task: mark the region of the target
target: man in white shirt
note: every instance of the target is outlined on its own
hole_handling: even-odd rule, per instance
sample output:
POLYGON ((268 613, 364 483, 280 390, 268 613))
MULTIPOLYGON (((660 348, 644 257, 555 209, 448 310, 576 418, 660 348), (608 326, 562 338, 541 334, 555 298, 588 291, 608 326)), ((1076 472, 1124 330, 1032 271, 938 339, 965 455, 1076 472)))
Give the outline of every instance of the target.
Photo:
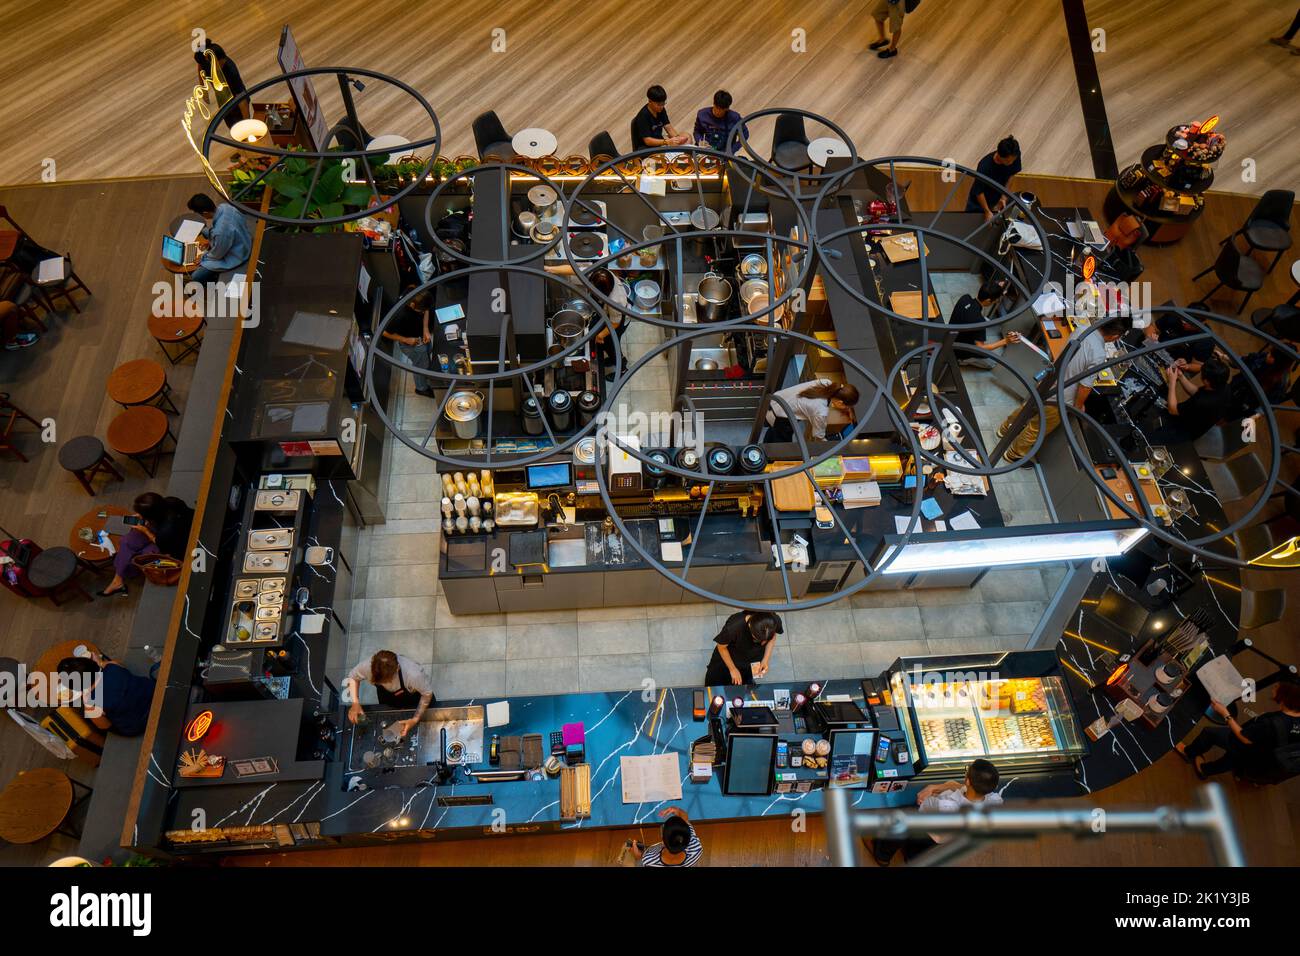
MULTIPOLYGON (((1098 331, 1087 335, 1081 340, 1081 344, 1060 374, 1066 382, 1093 369, 1107 361, 1106 344, 1118 340, 1130 327, 1129 320, 1122 318, 1109 322, 1098 331)), ((1012 462, 1020 460, 1033 445, 1039 433, 1040 419, 1034 414, 1006 450, 1005 461, 1012 462)), ((1095 384, 1095 376, 1088 376, 1064 389, 1065 402, 1082 411, 1095 384)), ((1062 416, 1055 400, 1056 391, 1055 386, 1044 400, 1046 430, 1048 435, 1059 426, 1062 416)), ((1007 417, 997 431, 998 439, 1004 438, 1027 402, 1007 417)), ((1085 330, 1081 328, 1074 335, 1083 335, 1085 330)))
MULTIPOLYGON (((825 440, 827 427, 833 414, 837 413, 839 425, 853 420, 855 406, 859 398, 859 390, 851 384, 837 384, 828 379, 815 379, 773 393, 789 405, 798 419, 808 423, 810 438, 815 441, 825 440)), ((794 441, 794 432, 784 410, 776 401, 771 401, 766 416, 768 427, 765 441, 777 443, 794 441)))
POLYGON ((388 650, 377 651, 369 660, 361 660, 345 678, 344 687, 350 694, 352 701, 349 711, 349 721, 355 724, 363 712, 360 700, 360 684, 368 680, 375 686, 379 703, 384 709, 397 710, 415 709, 413 716, 396 724, 402 737, 420 722, 423 715, 434 699, 431 681, 420 665, 407 657, 388 650))
MULTIPOLYGON (((997 806, 1003 802, 998 790, 999 774, 995 766, 988 760, 978 759, 971 764, 963 781, 929 785, 917 793, 918 810, 928 813, 946 813, 959 812, 971 806, 997 806)), ((894 856, 901 848, 906 863, 949 838, 936 835, 927 835, 923 837, 903 840, 877 840, 867 843, 878 865, 887 867, 894 856)))

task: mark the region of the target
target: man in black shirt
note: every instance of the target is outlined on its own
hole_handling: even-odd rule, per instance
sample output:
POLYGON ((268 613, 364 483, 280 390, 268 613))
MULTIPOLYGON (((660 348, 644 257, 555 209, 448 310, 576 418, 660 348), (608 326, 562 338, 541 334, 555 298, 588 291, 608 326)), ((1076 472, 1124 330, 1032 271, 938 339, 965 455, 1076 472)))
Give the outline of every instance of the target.
POLYGON ((715 647, 706 671, 705 685, 748 686, 768 673, 776 636, 784 631, 781 620, 775 613, 743 611, 730 616, 715 639, 715 647))
MULTIPOLYGON (((975 325, 987 321, 986 310, 1003 297, 1007 287, 1007 280, 1003 278, 991 278, 982 283, 975 296, 964 294, 957 300, 948 319, 949 326, 975 325)), ((1011 332, 995 342, 985 342, 985 329, 961 330, 955 336, 955 343, 975 346, 986 351, 994 351, 1010 343, 1019 342, 1019 333, 1011 332)), ((976 368, 991 369, 994 364, 991 360, 963 350, 957 353, 959 364, 976 368)))
POLYGON ((632 151, 655 146, 673 146, 684 145, 690 141, 689 134, 679 134, 672 125, 666 110, 666 92, 663 87, 656 84, 647 89, 647 102, 635 116, 631 126, 632 151))
POLYGON ((1243 726, 1232 717, 1227 707, 1215 700, 1212 704, 1213 710, 1226 720, 1226 725, 1209 727, 1202 731, 1189 746, 1177 745, 1176 750, 1183 759, 1191 762, 1199 778, 1204 778, 1231 770, 1246 773, 1256 780, 1279 782, 1295 774, 1296 748, 1300 748, 1300 685, 1284 681, 1275 686, 1274 699, 1279 705, 1280 710, 1254 717, 1243 726), (1216 760, 1206 761, 1202 758, 1209 750, 1218 747, 1224 754, 1216 760), (1287 767, 1288 753, 1292 767, 1287 767))
MULTIPOLYGON (((235 62, 229 58, 220 45, 210 41, 205 41, 204 47, 194 52, 201 81, 206 75, 210 67, 209 50, 216 58, 218 67, 233 98, 246 92, 246 87, 235 62)), ((245 99, 237 107, 226 114, 225 121, 227 127, 233 129, 235 123, 250 116, 249 101, 245 99)))
POLYGON ((1164 373, 1168 386, 1167 403, 1169 414, 1175 418, 1170 435, 1171 440, 1194 441, 1225 419, 1231 407, 1231 393, 1228 387, 1230 372, 1226 365, 1214 358, 1210 358, 1201 369, 1201 380, 1199 384, 1192 382, 1178 364, 1167 368, 1164 373), (1189 397, 1179 399, 1180 387, 1189 397))
MULTIPOLYGON (((1213 356, 1215 346, 1212 338, 1206 337, 1198 340, 1166 348, 1176 367, 1180 368, 1189 376, 1201 371, 1203 364, 1213 356)), ((1145 345, 1168 341, 1194 334, 1202 331, 1179 314, 1173 312, 1162 314, 1160 318, 1148 325, 1144 331, 1145 345)))
MULTIPOLYGON (((382 338, 396 342, 401 357, 409 364, 421 369, 431 368, 430 344, 432 337, 429 324, 430 294, 426 291, 418 294, 409 301, 404 309, 398 311, 383 330, 382 338)), ((432 381, 424 376, 415 376, 415 389, 417 394, 426 397, 434 397, 432 381)), ((415 287, 409 286, 403 295, 415 287)))
MULTIPOLYGON (((998 143, 996 150, 980 159, 976 171, 1006 189, 1012 177, 1022 170, 1021 153, 1017 140, 1012 136, 1007 136, 998 143)), ((1006 197, 992 185, 980 180, 974 180, 969 193, 965 212, 983 212, 986 221, 991 219, 1006 206, 1006 197)))

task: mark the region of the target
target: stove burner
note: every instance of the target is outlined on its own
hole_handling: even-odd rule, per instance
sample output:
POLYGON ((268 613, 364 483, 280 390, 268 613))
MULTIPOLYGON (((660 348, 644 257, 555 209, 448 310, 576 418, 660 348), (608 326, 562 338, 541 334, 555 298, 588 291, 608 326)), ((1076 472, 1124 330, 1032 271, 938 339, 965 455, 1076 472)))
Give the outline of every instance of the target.
POLYGON ((600 216, 594 211, 581 206, 577 206, 572 209, 571 221, 572 225, 579 226, 591 226, 596 225, 601 222, 600 216))
POLYGON ((604 249, 604 237, 597 233, 580 233, 571 235, 570 242, 570 249, 575 257, 587 259, 593 259, 599 257, 604 249))

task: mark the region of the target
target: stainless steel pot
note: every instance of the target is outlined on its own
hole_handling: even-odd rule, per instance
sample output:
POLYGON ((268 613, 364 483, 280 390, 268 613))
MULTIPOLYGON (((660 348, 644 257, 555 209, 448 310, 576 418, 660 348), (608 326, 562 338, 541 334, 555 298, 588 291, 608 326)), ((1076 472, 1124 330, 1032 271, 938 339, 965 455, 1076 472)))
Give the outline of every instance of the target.
POLYGON ((540 184, 529 189, 527 195, 529 201, 539 218, 555 217, 560 214, 557 191, 551 187, 544 184, 540 184))
POLYGON ((555 313, 551 320, 551 327, 556 341, 564 345, 568 345, 580 338, 586 332, 586 318, 576 309, 565 308, 555 313))
POLYGON ((473 439, 479 436, 480 421, 485 404, 485 398, 481 392, 473 390, 456 391, 449 397, 445 411, 445 416, 452 425, 459 439, 473 439))
POLYGON ((768 281, 764 278, 754 278, 743 281, 739 288, 739 296, 742 303, 747 307, 753 298, 758 295, 769 295, 769 290, 768 281))
POLYGON ((766 277, 768 265, 766 257, 760 254, 752 253, 741 258, 736 271, 737 281, 742 283, 755 278, 766 277))
POLYGON ((726 317, 726 311, 734 290, 730 281, 720 275, 709 273, 702 278, 697 288, 698 296, 696 306, 697 321, 704 323, 718 322, 726 317))
POLYGON ((690 221, 692 228, 696 235, 691 241, 692 248, 696 255, 704 256, 710 253, 713 237, 710 232, 718 228, 720 221, 720 217, 717 211, 702 205, 697 207, 691 212, 690 221))
POLYGON ((536 226, 538 222, 538 216, 533 212, 525 210, 519 213, 517 217, 514 230, 516 235, 522 238, 530 238, 533 230, 536 226))

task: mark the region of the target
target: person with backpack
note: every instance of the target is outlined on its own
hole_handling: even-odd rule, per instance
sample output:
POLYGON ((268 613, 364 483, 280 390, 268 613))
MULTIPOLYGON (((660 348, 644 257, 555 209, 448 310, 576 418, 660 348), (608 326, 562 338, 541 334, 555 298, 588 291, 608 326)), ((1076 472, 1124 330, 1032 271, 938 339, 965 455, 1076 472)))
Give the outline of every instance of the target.
POLYGON ((1284 680, 1276 685, 1273 697, 1280 710, 1254 717, 1242 725, 1230 713, 1226 706, 1214 700, 1211 706, 1226 721, 1225 725, 1205 728, 1189 746, 1178 744, 1175 749, 1182 759, 1190 763, 1201 780, 1230 770, 1258 782, 1278 783, 1300 773, 1300 684, 1284 680), (1206 761, 1203 756, 1214 747, 1224 751, 1217 759, 1206 761))
POLYGON ((898 46, 902 33, 903 23, 905 15, 914 11, 921 0, 878 0, 870 13, 878 30, 878 40, 868 45, 868 49, 878 51, 877 56, 882 59, 892 58, 898 55, 898 46), (884 26, 887 19, 890 25, 890 37, 886 38, 884 26))

